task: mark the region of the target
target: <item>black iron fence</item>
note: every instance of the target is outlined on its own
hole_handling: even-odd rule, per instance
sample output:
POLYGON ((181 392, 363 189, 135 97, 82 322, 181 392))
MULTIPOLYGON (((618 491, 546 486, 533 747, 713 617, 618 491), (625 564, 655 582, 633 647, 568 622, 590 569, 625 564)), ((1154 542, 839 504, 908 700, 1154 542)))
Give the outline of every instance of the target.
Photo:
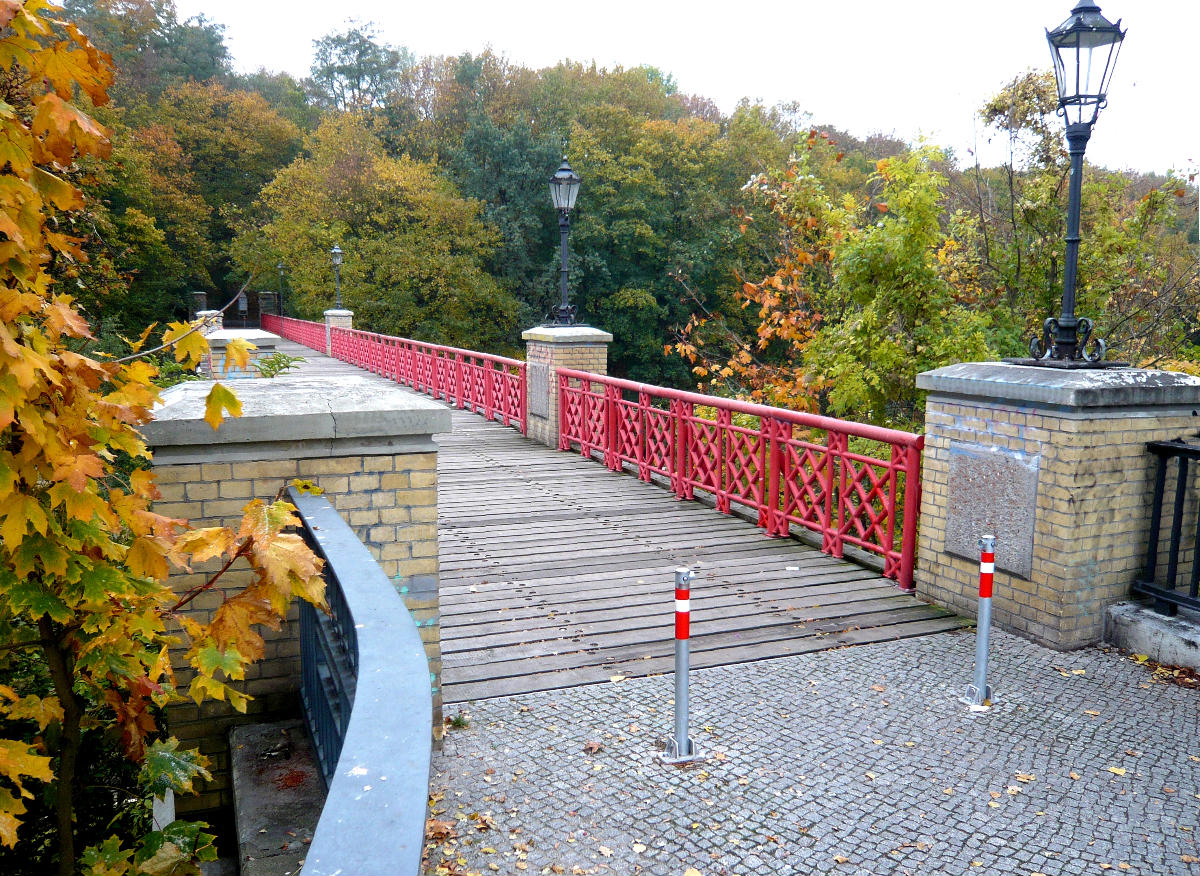
POLYGON ((428 662, 416 625, 390 581, 358 538, 325 498, 291 490, 289 498, 299 511, 306 541, 325 560, 326 596, 331 611, 328 615, 301 604, 302 699, 306 718, 327 787, 327 797, 302 871, 307 876, 338 873, 379 876, 419 872, 426 816, 432 736, 432 700, 428 662))
POLYGON ((1133 585, 1133 594, 1151 597, 1158 612, 1175 615, 1179 607, 1200 611, 1200 564, 1197 560, 1196 549, 1200 539, 1200 516, 1197 512, 1196 492, 1192 488, 1194 471, 1191 463, 1200 460, 1200 443, 1177 440, 1149 443, 1146 448, 1158 458, 1152 505, 1151 527, 1143 572, 1133 585), (1167 477, 1173 468, 1173 478, 1167 477), (1164 525, 1164 516, 1170 519, 1164 525))

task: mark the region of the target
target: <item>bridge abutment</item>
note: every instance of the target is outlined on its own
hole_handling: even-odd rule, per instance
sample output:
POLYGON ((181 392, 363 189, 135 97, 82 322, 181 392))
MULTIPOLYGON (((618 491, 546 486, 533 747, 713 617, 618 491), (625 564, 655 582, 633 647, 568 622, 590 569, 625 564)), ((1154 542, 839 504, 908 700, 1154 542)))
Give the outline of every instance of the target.
MULTIPOLYGON (((1097 642, 1104 636, 1105 608, 1127 598, 1144 562, 1149 537, 1155 461, 1145 443, 1195 435, 1200 427, 1200 378, 1177 373, 1136 369, 1067 370, 994 363, 961 363, 918 375, 917 386, 928 391, 916 585, 921 597, 972 616, 977 604, 980 534, 997 536, 994 617, 998 625, 1052 648, 1067 650, 1097 642)), ((1195 529, 1196 499, 1190 496, 1187 518, 1195 529)))
MULTIPOLYGON (((190 520, 194 526, 238 526, 244 506, 254 498, 269 502, 292 480, 307 480, 318 486, 367 547, 398 590, 417 623, 428 658, 435 733, 441 730, 441 673, 437 515, 437 447, 432 435, 450 430, 450 414, 444 406, 359 376, 319 377, 287 376, 238 382, 235 388, 244 409, 242 418, 227 419, 215 433, 202 419, 209 382, 184 383, 166 390, 155 420, 143 428, 154 453, 154 468, 161 497, 153 509, 158 513, 190 520)), ((185 746, 198 748, 211 759, 213 777, 196 796, 176 798, 179 811, 195 812, 231 805, 227 732, 232 726, 299 714, 300 653, 295 604, 280 632, 265 631, 266 657, 249 669, 241 689, 254 698, 243 715, 221 702, 172 705, 166 713, 171 730, 185 746)), ((225 598, 248 584, 251 570, 240 560, 213 590, 196 597, 187 610, 204 622, 225 598)), ((204 582, 219 566, 212 561, 172 577, 172 586, 181 594, 204 582)), ((179 686, 185 690, 190 678, 182 645, 171 654, 179 686)))

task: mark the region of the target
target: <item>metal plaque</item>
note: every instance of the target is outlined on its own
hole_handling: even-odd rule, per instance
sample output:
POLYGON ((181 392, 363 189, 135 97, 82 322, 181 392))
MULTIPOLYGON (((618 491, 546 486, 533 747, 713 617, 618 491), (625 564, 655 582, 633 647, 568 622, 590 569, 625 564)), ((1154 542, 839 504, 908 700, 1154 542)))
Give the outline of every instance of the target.
POLYGON ((945 549, 947 553, 978 562, 980 553, 978 541, 982 534, 994 534, 996 538, 995 561, 997 568, 1027 579, 1031 576, 1040 456, 992 446, 952 441, 949 448, 949 471, 945 549))
POLYGON ((549 365, 542 363, 527 363, 528 405, 530 414, 544 418, 549 418, 549 365))

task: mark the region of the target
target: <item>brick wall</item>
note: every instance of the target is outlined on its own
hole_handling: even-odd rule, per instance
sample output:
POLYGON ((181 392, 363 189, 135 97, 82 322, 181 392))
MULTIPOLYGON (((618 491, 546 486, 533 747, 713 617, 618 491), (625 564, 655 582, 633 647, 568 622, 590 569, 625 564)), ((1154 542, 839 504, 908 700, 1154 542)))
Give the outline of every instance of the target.
MULTIPOLYGON (((1145 563, 1155 462, 1145 443, 1195 434, 1200 424, 1193 409, 1183 405, 1058 405, 997 399, 994 386, 984 398, 931 394, 927 401, 922 503, 916 581, 921 597, 973 616, 977 607, 978 561, 946 553, 948 519, 960 484, 950 482, 951 441, 1015 452, 1038 461, 1031 569, 1028 579, 997 568, 993 606, 996 623, 1053 648, 1072 649, 1096 642, 1102 637, 1106 607, 1129 596, 1131 584, 1145 563)), ((1194 499, 1189 516, 1194 527, 1194 499)))
MULTIPOLYGON (((156 512, 188 519, 196 526, 236 525, 245 504, 253 497, 269 501, 294 478, 307 479, 317 484, 394 581, 418 623, 430 662, 435 722, 440 723, 440 644, 436 622, 438 614, 437 581, 438 568, 436 452, 389 455, 353 455, 344 457, 224 462, 155 466, 162 498, 155 505, 156 512)), ((242 716, 220 702, 174 706, 168 710, 169 726, 185 747, 197 746, 211 759, 213 777, 196 796, 176 798, 179 811, 198 811, 231 804, 226 733, 232 725, 298 712, 299 662, 297 613, 294 604, 287 624, 278 632, 266 631, 266 657, 249 669, 242 689, 254 698, 242 716)), ((243 588, 250 574, 244 565, 224 575, 221 589, 202 594, 188 608, 188 613, 205 621, 226 594, 243 588)), ((172 578, 173 587, 181 593, 202 582, 217 568, 211 565, 172 578)), ((172 654, 180 686, 184 688, 191 674, 182 664, 183 647, 172 654)))

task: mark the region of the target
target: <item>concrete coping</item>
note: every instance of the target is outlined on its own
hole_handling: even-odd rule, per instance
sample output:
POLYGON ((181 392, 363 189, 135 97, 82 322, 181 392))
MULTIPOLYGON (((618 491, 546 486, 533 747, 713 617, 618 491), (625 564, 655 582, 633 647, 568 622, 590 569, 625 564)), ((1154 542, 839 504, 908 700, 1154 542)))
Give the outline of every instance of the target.
POLYGON ((1068 370, 994 362, 956 364, 919 374, 916 381, 917 388, 936 394, 1004 403, 1018 403, 1039 407, 1052 407, 1074 409, 1200 406, 1200 378, 1177 372, 1130 368, 1068 370))
POLYGON ((206 335, 211 349, 224 349, 230 341, 236 338, 244 339, 255 345, 259 350, 268 349, 273 349, 280 339, 278 335, 258 329, 230 329, 226 328, 210 332, 206 335))
POLYGON ((339 587, 352 620, 357 669, 352 707, 344 733, 344 741, 302 870, 304 876, 336 876, 340 874, 384 876, 419 872, 424 839, 430 776, 433 713, 429 666, 417 626, 399 594, 366 548, 325 497, 302 494, 292 488, 288 497, 296 506, 315 550, 325 559, 328 587, 339 587))
POLYGON ((613 334, 591 326, 579 325, 562 326, 551 325, 549 326, 539 326, 526 330, 522 334, 522 339, 526 341, 536 341, 555 344, 609 343, 613 342, 613 334))
POLYGON ((331 317, 340 318, 348 318, 354 315, 353 311, 342 309, 331 308, 323 312, 323 315, 327 318, 331 317))
POLYGON ((433 401, 382 385, 375 379, 353 375, 330 377, 286 375, 277 378, 237 381, 233 389, 242 405, 242 417, 227 417, 216 432, 204 420, 204 402, 213 384, 208 381, 186 382, 167 389, 154 411, 155 419, 141 428, 158 464, 352 455, 374 455, 399 452, 428 452, 436 450, 432 435, 451 431, 450 410, 433 401))

